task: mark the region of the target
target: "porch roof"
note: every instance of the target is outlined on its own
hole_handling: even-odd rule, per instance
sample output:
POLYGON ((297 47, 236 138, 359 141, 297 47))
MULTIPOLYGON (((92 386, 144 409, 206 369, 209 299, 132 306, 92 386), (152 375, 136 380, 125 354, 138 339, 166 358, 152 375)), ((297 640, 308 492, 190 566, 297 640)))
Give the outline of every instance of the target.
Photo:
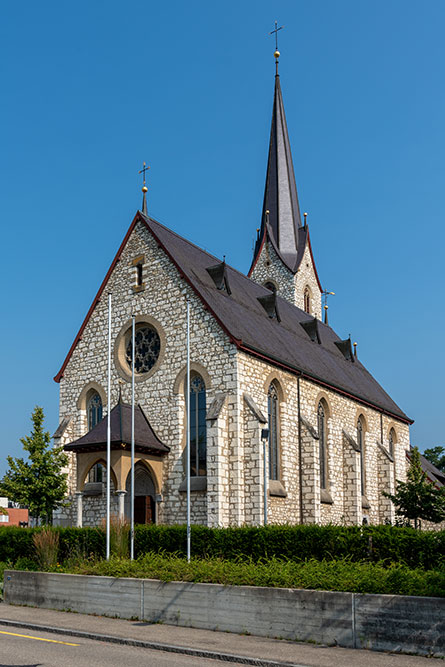
MULTIPOLYGON (((155 433, 150 424, 140 405, 136 405, 135 410, 135 451, 163 455, 169 452, 170 448, 162 442, 155 433)), ((131 405, 119 401, 110 413, 111 439, 111 449, 124 449, 131 445, 131 405)), ((64 451, 73 451, 79 453, 91 451, 101 451, 107 448, 107 417, 104 417, 99 423, 84 436, 64 446, 64 451)))

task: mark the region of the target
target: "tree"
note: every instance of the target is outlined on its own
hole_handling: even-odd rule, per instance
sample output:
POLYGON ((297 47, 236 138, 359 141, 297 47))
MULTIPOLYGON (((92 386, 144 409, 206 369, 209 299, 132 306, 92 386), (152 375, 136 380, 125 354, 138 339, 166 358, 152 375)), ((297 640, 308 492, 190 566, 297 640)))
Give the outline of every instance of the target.
POLYGON ((397 514, 404 517, 409 520, 414 520, 415 529, 420 526, 419 519, 439 523, 445 519, 445 487, 438 488, 428 480, 426 473, 422 470, 419 451, 416 446, 411 452, 409 468, 407 472, 407 482, 398 481, 396 491, 393 495, 383 491, 384 496, 390 498, 395 505, 397 514))
POLYGON ((43 431, 44 413, 41 407, 36 406, 31 417, 33 425, 31 435, 21 439, 22 447, 28 454, 28 461, 21 458, 7 457, 9 468, 0 483, 0 495, 6 496, 11 500, 28 507, 30 515, 47 523, 51 523, 53 510, 60 504, 67 491, 66 474, 61 472, 62 467, 67 465, 68 460, 62 448, 52 448, 50 433, 43 431))
POLYGON ((437 446, 435 447, 426 449, 423 454, 432 464, 442 472, 445 473, 445 446, 437 446))

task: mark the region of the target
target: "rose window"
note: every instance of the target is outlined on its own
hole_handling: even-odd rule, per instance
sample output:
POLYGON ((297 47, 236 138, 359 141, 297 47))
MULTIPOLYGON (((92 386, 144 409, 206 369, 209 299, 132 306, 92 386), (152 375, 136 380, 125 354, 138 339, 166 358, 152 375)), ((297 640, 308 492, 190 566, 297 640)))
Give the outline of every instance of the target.
MULTIPOLYGON (((160 339, 156 330, 148 326, 144 326, 137 329, 135 333, 135 373, 141 374, 146 373, 153 367, 158 359, 160 351, 160 339)), ((132 362, 132 338, 130 333, 130 338, 126 348, 126 360, 131 370, 132 362)))

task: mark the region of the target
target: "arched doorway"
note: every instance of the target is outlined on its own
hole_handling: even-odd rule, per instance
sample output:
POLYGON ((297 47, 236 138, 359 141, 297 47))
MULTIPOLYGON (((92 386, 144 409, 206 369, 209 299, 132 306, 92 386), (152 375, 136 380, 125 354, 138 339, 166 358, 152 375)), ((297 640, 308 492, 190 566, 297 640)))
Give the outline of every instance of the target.
MULTIPOLYGON (((135 482, 134 515, 135 524, 147 524, 156 522, 156 507, 155 498, 156 494, 154 482, 149 470, 143 463, 137 462, 134 470, 135 482)), ((125 517, 130 520, 130 504, 131 482, 131 472, 127 475, 126 486, 125 509, 125 517)))

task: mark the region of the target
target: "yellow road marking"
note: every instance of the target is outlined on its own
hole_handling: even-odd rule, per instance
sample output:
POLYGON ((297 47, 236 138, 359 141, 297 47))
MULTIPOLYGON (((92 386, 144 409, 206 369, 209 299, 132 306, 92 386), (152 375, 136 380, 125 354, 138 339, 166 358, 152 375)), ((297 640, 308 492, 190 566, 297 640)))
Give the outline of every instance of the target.
POLYGON ((17 637, 33 639, 46 642, 61 644, 71 646, 80 646, 80 644, 78 644, 49 639, 32 636, 21 634, 3 631, 0 631, 0 634, 15 636, 17 637))

